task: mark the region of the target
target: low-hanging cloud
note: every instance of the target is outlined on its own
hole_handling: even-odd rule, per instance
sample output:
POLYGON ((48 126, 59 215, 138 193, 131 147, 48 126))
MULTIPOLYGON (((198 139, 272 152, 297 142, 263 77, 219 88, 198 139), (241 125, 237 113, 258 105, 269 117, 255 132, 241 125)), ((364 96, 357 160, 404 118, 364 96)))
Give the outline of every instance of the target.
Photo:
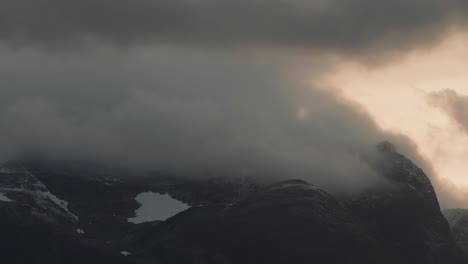
POLYGON ((323 0, 304 1, 300 0, 202 0, 196 1, 180 0, 3 0, 0 3, 0 41, 12 47, 27 46, 50 48, 61 48, 69 46, 94 45, 100 42, 113 45, 168 44, 185 44, 204 47, 247 47, 258 48, 275 47, 328 50, 351 54, 365 55, 410 49, 416 46, 427 45, 440 38, 445 31, 455 24, 464 25, 468 14, 468 3, 462 0, 323 0))
MULTIPOLYGON (((337 93, 315 87, 294 74, 295 60, 280 58, 264 58, 260 61, 244 56, 215 53, 200 53, 183 50, 152 49, 121 55, 53 56, 35 52, 7 53, 0 64, 0 77, 1 94, 0 105, 0 148, 4 157, 31 152, 44 157, 79 158, 137 168, 154 169, 195 177, 218 176, 244 176, 270 178, 302 178, 325 188, 343 190, 363 187, 382 181, 362 158, 363 154, 374 149, 376 144, 384 139, 394 142, 405 153, 417 158, 417 153, 407 139, 380 131, 369 115, 358 106, 343 99, 337 93)), ((309 64, 309 78, 322 71, 309 64)))
MULTIPOLYGON (((316 0, 312 1, 292 0, 199 0, 0 0, 0 155, 5 159, 19 154, 32 153, 42 156, 80 158, 137 168, 155 169, 193 176, 242 176, 303 178, 328 189, 343 190, 363 187, 382 181, 361 157, 383 139, 396 143, 397 148, 431 173, 430 165, 423 160, 409 139, 381 131, 367 113, 332 90, 318 87, 295 75, 296 70, 307 71, 309 80, 327 70, 330 56, 323 60, 319 57, 334 54, 362 57, 383 56, 435 44, 453 25, 466 26, 468 3, 461 0, 316 0), (291 59, 263 52, 246 54, 244 49, 271 50, 277 51, 294 50, 316 51, 313 57, 291 59), (297 65, 309 59, 317 65, 297 65), (115 47, 131 48, 113 53, 115 47), (79 53, 69 53, 69 48, 78 48, 79 53)), ((440 187, 439 193, 447 200, 451 200, 449 189, 440 187)))

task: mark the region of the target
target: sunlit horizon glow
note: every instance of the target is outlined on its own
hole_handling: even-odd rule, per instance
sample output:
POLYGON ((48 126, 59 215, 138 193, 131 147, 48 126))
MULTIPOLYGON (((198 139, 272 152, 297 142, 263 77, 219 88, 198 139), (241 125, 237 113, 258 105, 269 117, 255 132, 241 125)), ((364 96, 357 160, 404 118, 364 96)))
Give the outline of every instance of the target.
POLYGON ((460 126, 439 109, 430 105, 428 98, 429 93, 447 89, 451 89, 462 95, 468 95, 468 75, 466 71, 468 67, 468 50, 465 45, 468 41, 468 34, 457 32, 452 34, 439 45, 428 50, 417 50, 405 57, 378 67, 370 67, 353 62, 345 61, 338 63, 336 67, 320 81, 320 85, 338 88, 348 98, 359 103, 368 110, 382 129, 407 135, 416 143, 421 154, 430 161, 438 178, 460 190, 468 188, 468 178, 466 174, 468 167, 466 160, 468 156, 468 135, 460 126))

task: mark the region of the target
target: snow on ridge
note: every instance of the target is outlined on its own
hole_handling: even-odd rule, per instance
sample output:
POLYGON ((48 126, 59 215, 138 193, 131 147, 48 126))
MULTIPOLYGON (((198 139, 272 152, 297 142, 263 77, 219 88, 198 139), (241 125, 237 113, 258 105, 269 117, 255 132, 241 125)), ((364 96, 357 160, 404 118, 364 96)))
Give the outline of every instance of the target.
POLYGON ((64 200, 59 199, 58 197, 51 193, 47 190, 48 191, 37 191, 36 193, 42 196, 43 197, 48 199, 55 203, 57 205, 70 215, 78 222, 79 220, 78 216, 77 216, 71 212, 68 208, 68 202, 64 200))
POLYGON ((142 192, 134 199, 141 204, 141 207, 136 210, 135 214, 136 216, 127 220, 130 222, 136 224, 147 222, 156 221, 164 221, 173 216, 177 214, 190 208, 190 206, 173 198, 168 194, 162 194, 151 192, 142 192))
POLYGON ((58 197, 51 193, 46 189, 46 191, 42 191, 36 190, 34 191, 28 190, 23 187, 21 188, 0 188, 0 201, 10 202, 14 202, 3 194, 6 194, 3 192, 19 192, 31 194, 35 196, 38 196, 46 200, 52 201, 55 204, 72 217, 78 222, 79 221, 79 217, 72 213, 68 208, 68 202, 60 199, 58 197))
POLYGON ((5 193, 1 192, 0 193, 0 201, 5 202, 13 202, 13 200, 12 200, 6 196, 5 197, 5 193))
MULTIPOLYGON (((35 191, 35 193, 43 197, 44 198, 48 199, 54 203, 62 209, 68 214, 74 218, 76 222, 79 222, 79 218, 73 213, 68 209, 68 202, 59 198, 50 192, 48 189, 42 182, 38 181, 38 182, 34 184, 40 191, 35 191)), ((25 168, 25 172, 30 176, 34 176, 33 177, 35 176, 27 170, 25 168)))
POLYGON ((131 253, 127 251, 121 251, 120 253, 125 256, 128 256, 132 254, 133 253, 131 253))
MULTIPOLYGON (((68 202, 59 198, 50 192, 46 186, 33 174, 24 167, 11 169, 4 166, 0 166, 0 173, 7 174, 20 174, 28 177, 18 177, 18 181, 15 183, 20 186, 13 186, 16 188, 10 188, 0 187, 0 194, 4 192, 15 192, 26 193, 52 202, 70 216, 77 222, 79 221, 79 218, 68 209, 68 202)), ((1 195, 0 199, 4 201, 8 199, 10 203, 12 200, 5 196, 1 195)))

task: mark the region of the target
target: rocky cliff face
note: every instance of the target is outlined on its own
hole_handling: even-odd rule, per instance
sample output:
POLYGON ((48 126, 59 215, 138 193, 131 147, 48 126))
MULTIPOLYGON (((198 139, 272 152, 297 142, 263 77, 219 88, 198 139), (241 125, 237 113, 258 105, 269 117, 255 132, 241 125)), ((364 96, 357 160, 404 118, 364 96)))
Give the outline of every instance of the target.
MULTIPOLYGON (((441 212, 432 185, 422 170, 403 156, 385 145, 379 147, 381 156, 372 161, 376 170, 387 180, 387 184, 352 195, 342 196, 332 195, 302 180, 290 180, 265 186, 250 179, 219 179, 191 180, 165 175, 152 175, 129 181, 118 172, 95 167, 35 162, 10 163, 0 168, 0 230, 2 235, 0 244, 3 263, 205 263, 328 263, 332 264, 359 263, 446 264, 468 263, 452 237, 449 226, 441 212), (134 224, 127 222, 139 205, 133 198, 142 191, 168 193, 193 207, 165 221, 134 224)), ((450 218, 452 231, 460 229, 456 223, 463 223, 460 217, 450 218)), ((460 237, 454 237, 460 244, 460 237)))
POLYGON ((447 221, 441 212, 435 191, 429 179, 420 168, 407 158, 384 145, 379 145, 381 159, 376 165, 376 170, 389 181, 389 185, 364 192, 344 201, 355 214, 359 215, 373 238, 383 242, 383 246, 399 259, 397 263, 457 263, 460 255, 460 251, 451 236, 447 221))
POLYGON ((467 257, 468 255, 468 209, 453 209, 451 210, 447 210, 443 212, 449 223, 452 234, 455 241, 461 248, 464 252, 467 257))

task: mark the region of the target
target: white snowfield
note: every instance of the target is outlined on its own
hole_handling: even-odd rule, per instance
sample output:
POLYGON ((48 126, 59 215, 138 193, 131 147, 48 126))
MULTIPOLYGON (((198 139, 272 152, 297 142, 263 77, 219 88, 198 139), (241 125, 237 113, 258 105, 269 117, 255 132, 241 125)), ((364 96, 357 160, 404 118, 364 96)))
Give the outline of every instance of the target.
POLYGON ((137 224, 159 220, 163 221, 177 214, 190 208, 190 206, 177 200, 173 198, 167 194, 162 194, 151 192, 145 192, 139 194, 135 199, 141 204, 141 208, 137 209, 135 213, 136 217, 127 219, 129 220, 127 221, 137 224))
POLYGON ((127 256, 131 255, 131 253, 127 251, 121 251, 120 253, 125 256, 127 256))

